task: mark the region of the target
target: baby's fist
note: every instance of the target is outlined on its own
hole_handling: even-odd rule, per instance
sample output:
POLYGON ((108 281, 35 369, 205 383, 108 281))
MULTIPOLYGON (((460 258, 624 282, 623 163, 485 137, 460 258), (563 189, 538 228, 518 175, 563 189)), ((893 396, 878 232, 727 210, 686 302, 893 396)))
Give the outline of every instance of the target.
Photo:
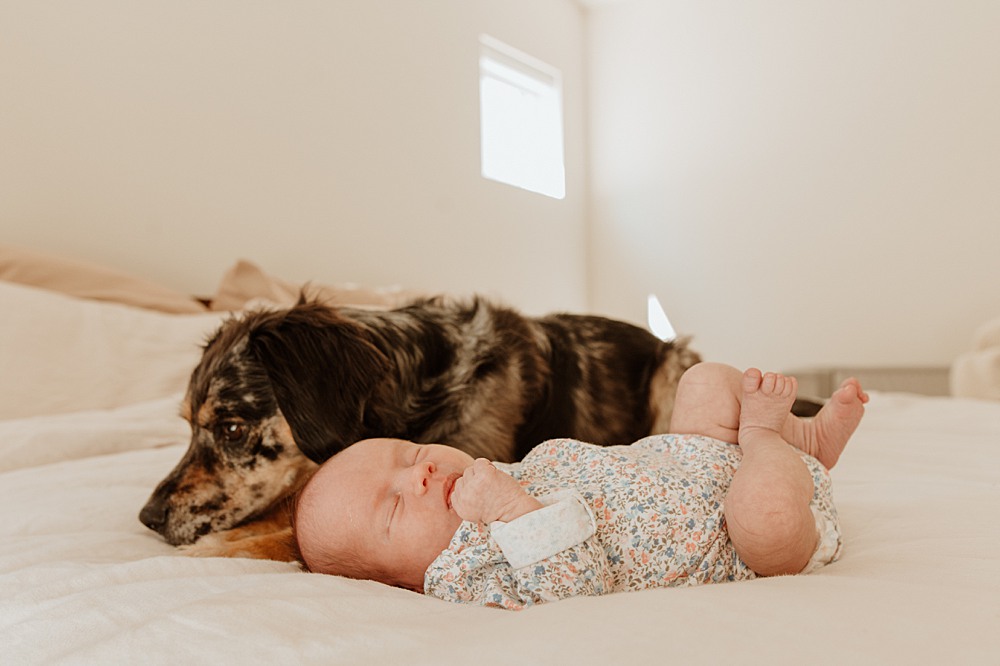
POLYGON ((540 503, 525 492, 514 478, 498 469, 487 459, 479 458, 466 470, 461 478, 456 481, 451 499, 452 507, 463 520, 482 523, 489 523, 498 520, 508 522, 524 514, 541 507, 540 503))

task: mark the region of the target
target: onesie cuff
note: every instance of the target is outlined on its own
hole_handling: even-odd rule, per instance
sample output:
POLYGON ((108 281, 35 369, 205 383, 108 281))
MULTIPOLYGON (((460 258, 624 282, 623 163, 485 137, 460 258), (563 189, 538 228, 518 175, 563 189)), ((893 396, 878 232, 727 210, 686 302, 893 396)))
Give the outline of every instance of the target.
POLYGON ((816 550, 807 564, 800 573, 808 574, 838 559, 841 551, 842 542, 839 524, 823 513, 811 504, 810 508, 814 517, 818 539, 816 550))
POLYGON ((544 506, 506 523, 497 521, 490 524, 491 534, 511 567, 518 569, 546 559, 568 548, 578 545, 596 533, 596 524, 593 514, 580 495, 574 491, 560 491, 538 498, 544 506))

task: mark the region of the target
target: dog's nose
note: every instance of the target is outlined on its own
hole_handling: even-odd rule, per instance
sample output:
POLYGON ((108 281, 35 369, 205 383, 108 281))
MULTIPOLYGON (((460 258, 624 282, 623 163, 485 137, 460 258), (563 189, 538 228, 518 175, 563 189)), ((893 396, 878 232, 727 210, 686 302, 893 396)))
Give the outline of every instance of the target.
POLYGON ((150 529, 159 533, 165 525, 167 520, 168 509, 165 503, 153 500, 150 500, 143 508, 139 515, 139 520, 150 529))

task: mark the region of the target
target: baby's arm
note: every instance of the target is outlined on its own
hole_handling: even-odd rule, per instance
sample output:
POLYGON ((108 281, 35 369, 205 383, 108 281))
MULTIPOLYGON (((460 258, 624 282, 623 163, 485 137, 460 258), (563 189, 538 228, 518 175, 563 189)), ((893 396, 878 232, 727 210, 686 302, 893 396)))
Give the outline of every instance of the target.
POLYGON ((611 579, 607 557, 595 534, 596 522, 592 512, 578 493, 570 490, 544 496, 539 502, 542 506, 509 522, 495 521, 479 528, 471 528, 467 535, 482 530, 492 536, 488 543, 476 538, 456 540, 432 565, 425 577, 425 593, 452 601, 516 609, 535 604, 580 595, 599 595, 608 591, 611 579))
POLYGON ((522 489, 519 483, 509 475, 495 468, 490 461, 480 458, 475 461, 456 482, 451 498, 452 507, 463 520, 487 524, 497 521, 508 522, 543 507, 541 503, 522 489))
POLYGON ((427 571, 424 593, 453 601, 478 603, 512 609, 573 596, 603 594, 609 577, 605 553, 595 537, 596 524, 593 515, 578 494, 569 492, 546 496, 544 503, 528 494, 513 477, 497 469, 486 459, 478 459, 455 484, 451 499, 452 507, 463 520, 487 525, 501 553, 486 548, 461 546, 455 551, 445 551, 427 571))

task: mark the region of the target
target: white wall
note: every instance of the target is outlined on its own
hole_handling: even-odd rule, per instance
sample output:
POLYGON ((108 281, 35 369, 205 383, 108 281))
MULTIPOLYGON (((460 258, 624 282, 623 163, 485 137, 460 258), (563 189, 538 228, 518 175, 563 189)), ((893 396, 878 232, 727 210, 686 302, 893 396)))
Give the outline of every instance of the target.
POLYGON ((4 241, 69 254, 130 270, 189 292, 210 294, 226 267, 242 256, 287 279, 402 285, 420 289, 491 293, 532 311, 585 308, 584 24, 581 9, 571 0, 344 0, 275 2, 260 0, 99 0, 51 2, 0 0, 0 236, 4 241), (479 155, 478 35, 484 31, 563 70, 568 197, 561 202, 480 178, 479 155))
POLYGON ((944 365, 970 344, 973 327, 1000 313, 1000 12, 1000 2, 966 0, 753 0, 748 2, 629 0, 592 9, 588 18, 591 66, 592 308, 639 321, 646 292, 657 292, 678 330, 696 335, 695 345, 711 358, 737 364, 783 368, 824 363, 944 365))

